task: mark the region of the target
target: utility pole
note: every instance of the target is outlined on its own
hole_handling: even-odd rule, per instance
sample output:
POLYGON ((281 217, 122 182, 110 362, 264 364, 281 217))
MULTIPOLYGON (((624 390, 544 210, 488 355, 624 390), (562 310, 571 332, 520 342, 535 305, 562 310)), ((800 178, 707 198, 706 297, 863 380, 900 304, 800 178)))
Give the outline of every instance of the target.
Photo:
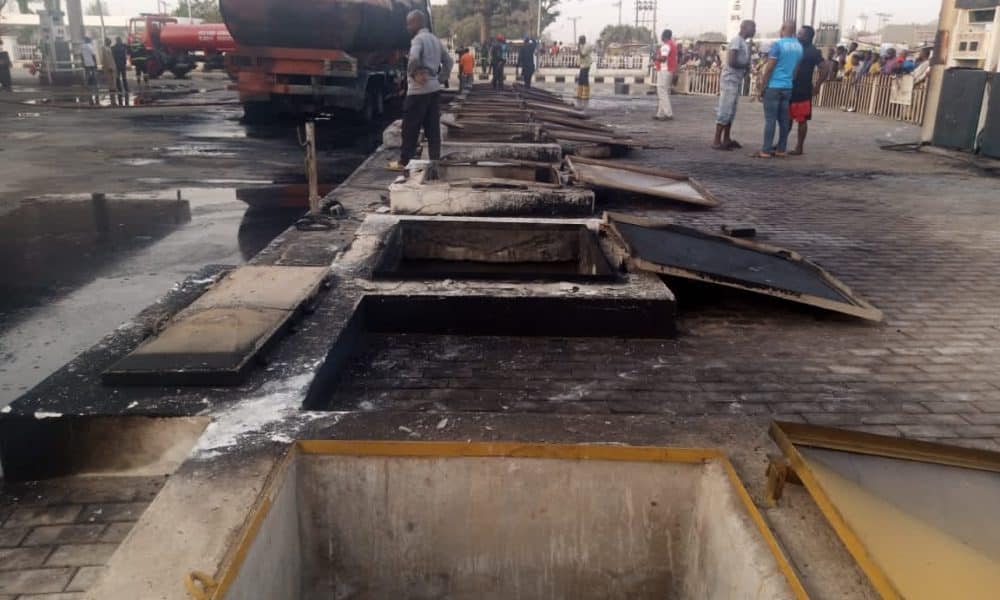
MULTIPOLYGON (((537 9, 537 21, 536 42, 540 41, 542 29, 541 24, 542 4, 542 0, 538 0, 537 9)), ((190 0, 188 0, 189 4, 190 7, 190 0)))
POLYGON ((577 21, 583 17, 570 17, 568 20, 572 21, 573 27, 573 42, 576 43, 578 39, 577 34, 577 21))
POLYGON ((612 2, 611 5, 618 7, 618 26, 622 25, 622 14, 623 0, 619 0, 618 2, 612 2))
POLYGON ((103 5, 101 0, 95 0, 98 10, 100 22, 100 35, 101 39, 98 47, 103 47, 105 38, 107 39, 105 31, 105 26, 103 10, 103 5))
POLYGON ((881 12, 874 13, 878 19, 878 32, 880 33, 884 28, 893 15, 889 13, 881 12))
POLYGON ((844 26, 843 24, 844 18, 845 0, 839 0, 838 7, 837 25, 838 27, 838 35, 840 39, 838 39, 838 44, 844 37, 844 26))

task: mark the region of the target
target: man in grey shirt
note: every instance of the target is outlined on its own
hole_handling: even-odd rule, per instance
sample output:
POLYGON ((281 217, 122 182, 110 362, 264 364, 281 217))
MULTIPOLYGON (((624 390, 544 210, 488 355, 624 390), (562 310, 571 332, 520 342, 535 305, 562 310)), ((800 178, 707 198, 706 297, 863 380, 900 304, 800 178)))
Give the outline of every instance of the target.
POLYGON ((720 78, 720 93, 716 124, 715 135, 712 147, 718 150, 730 150, 741 147, 739 143, 731 139, 730 134, 742 85, 750 63, 750 50, 747 42, 755 33, 755 22, 750 20, 746 20, 741 23, 739 34, 730 41, 727 52, 726 58, 720 78))
POLYGON ((424 12, 415 9, 407 15, 407 29, 413 37, 407 64, 408 87, 403 109, 402 139, 400 165, 405 166, 415 155, 421 127, 429 145, 428 152, 431 160, 439 160, 441 151, 440 116, 439 99, 441 87, 453 68, 453 60, 438 38, 430 32, 426 25, 427 18, 424 12))

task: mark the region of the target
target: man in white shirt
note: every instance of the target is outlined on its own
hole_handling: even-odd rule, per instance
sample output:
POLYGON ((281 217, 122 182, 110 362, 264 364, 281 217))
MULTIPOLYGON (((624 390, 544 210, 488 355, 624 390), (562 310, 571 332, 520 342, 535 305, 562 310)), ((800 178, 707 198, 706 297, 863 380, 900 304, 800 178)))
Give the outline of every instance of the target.
POLYGON ((729 150, 742 147, 739 143, 731 139, 731 127, 736 114, 737 104, 750 63, 750 50, 747 41, 754 36, 756 30, 755 22, 751 20, 746 20, 741 23, 739 34, 729 42, 726 58, 720 77, 720 94, 717 112, 715 135, 712 146, 716 150, 729 150))
POLYGON ((655 64, 658 71, 657 87, 658 107, 654 120, 672 120, 672 106, 669 98, 673 75, 677 67, 677 56, 676 45, 673 39, 671 30, 665 28, 661 35, 661 45, 657 51, 655 59, 655 64))
POLYGON ((86 84, 89 86, 96 86, 97 55, 91 40, 89 37, 85 37, 84 42, 81 47, 81 56, 86 78, 86 84))

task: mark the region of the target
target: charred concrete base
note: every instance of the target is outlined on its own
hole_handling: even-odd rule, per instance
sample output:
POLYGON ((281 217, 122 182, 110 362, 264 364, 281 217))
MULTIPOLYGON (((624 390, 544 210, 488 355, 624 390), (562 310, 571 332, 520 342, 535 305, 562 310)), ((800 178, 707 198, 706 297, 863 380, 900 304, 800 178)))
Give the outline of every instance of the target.
POLYGON ((251 522, 252 529, 233 552, 235 558, 221 578, 226 600, 350 598, 767 598, 772 600, 793 598, 797 583, 782 555, 772 555, 767 542, 771 534, 754 521, 755 509, 744 504, 742 488, 729 477, 725 459, 694 460, 696 451, 680 450, 673 459, 670 449, 590 448, 611 455, 657 450, 663 460, 575 459, 560 454, 580 447, 500 444, 304 442, 274 478, 251 522), (510 456, 475 456, 480 451, 490 452, 512 447, 510 456), (350 455, 323 453, 330 445, 350 455))
POLYGON ((342 329, 331 332, 332 346, 310 389, 305 407, 313 409, 331 408, 330 399, 345 364, 360 345, 366 332, 480 335, 669 337, 674 334, 675 301, 672 293, 657 276, 646 273, 625 273, 611 266, 621 264, 621 249, 601 234, 599 220, 499 219, 448 217, 402 217, 376 214, 365 217, 349 250, 332 267, 341 295, 350 294, 356 299, 354 310, 342 329))
POLYGON ((409 173, 389 186, 391 210, 398 214, 437 215, 535 216, 567 217, 591 215, 594 210, 594 193, 586 188, 563 185, 561 176, 555 166, 545 163, 468 161, 456 163, 424 164, 411 163, 409 173))

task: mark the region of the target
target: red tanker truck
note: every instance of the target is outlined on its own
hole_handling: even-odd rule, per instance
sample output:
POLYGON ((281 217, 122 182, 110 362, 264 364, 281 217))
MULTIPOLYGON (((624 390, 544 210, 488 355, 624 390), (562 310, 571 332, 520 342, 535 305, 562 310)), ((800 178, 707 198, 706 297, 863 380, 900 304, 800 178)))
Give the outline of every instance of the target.
POLYGON ((236 42, 236 49, 227 55, 227 68, 238 75, 237 85, 247 121, 264 120, 279 114, 298 116, 342 109, 357 112, 367 119, 373 119, 383 112, 385 103, 400 97, 406 89, 405 67, 410 41, 405 25, 406 15, 416 8, 431 16, 425 0, 220 0, 223 19, 236 42))
POLYGON ((131 47, 138 41, 146 50, 148 56, 146 66, 150 77, 157 78, 165 71, 170 71, 176 78, 181 78, 196 67, 197 62, 202 61, 209 67, 223 67, 223 54, 233 51, 235 47, 233 39, 225 25, 220 23, 210 23, 192 24, 179 23, 177 18, 156 14, 143 14, 130 20, 128 28, 128 42, 131 47))

